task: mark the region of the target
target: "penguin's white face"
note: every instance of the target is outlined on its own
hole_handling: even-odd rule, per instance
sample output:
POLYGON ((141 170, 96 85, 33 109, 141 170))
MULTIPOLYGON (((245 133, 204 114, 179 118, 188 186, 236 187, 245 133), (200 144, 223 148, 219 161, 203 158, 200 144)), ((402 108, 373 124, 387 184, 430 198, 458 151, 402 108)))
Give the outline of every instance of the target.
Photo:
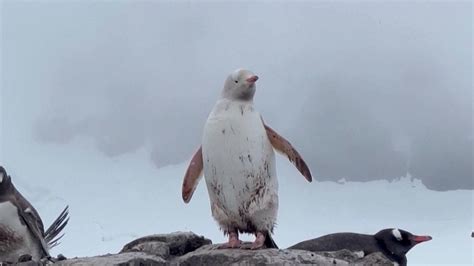
POLYGON ((0 173, 0 185, 2 183, 4 178, 4 174, 2 173, 0 173))
POLYGON ((248 70, 242 69, 238 69, 230 74, 225 81, 224 88, 222 92, 222 97, 231 100, 241 100, 248 101, 252 100, 255 93, 256 88, 255 83, 259 78, 255 74, 248 70))

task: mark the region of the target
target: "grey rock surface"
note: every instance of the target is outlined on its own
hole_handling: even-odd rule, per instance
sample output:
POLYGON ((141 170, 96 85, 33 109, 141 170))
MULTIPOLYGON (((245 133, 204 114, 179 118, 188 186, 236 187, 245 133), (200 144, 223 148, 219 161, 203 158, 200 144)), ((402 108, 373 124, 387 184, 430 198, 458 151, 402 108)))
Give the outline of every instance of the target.
POLYGON ((392 262, 380 252, 375 252, 377 253, 372 253, 353 263, 350 265, 358 266, 375 265, 379 266, 383 266, 396 265, 396 264, 392 262))
POLYGON ((120 252, 121 253, 139 251, 160 256, 166 259, 170 257, 180 256, 193 251, 201 247, 201 246, 211 244, 211 240, 207 239, 202 236, 199 236, 191 232, 176 232, 168 234, 159 234, 143 237, 126 244, 120 252))
MULTIPOLYGON (((380 253, 373 253, 367 256, 362 252, 354 252, 347 250, 342 250, 334 252, 314 252, 302 250, 282 249, 265 249, 259 250, 237 249, 219 249, 217 245, 213 245, 210 240, 190 232, 176 232, 169 234, 160 234, 143 237, 135 240, 125 245, 119 254, 110 254, 93 257, 67 259, 54 263, 54 265, 67 266, 89 265, 93 266, 126 265, 132 266, 177 265, 245 265, 349 265, 353 266, 372 265, 395 265, 380 253)), ((20 265, 31 266, 42 265, 30 261, 20 265)))
POLYGON ((112 254, 94 257, 80 258, 69 259, 63 261, 57 262, 53 265, 64 266, 82 266, 86 265, 95 266, 111 266, 116 265, 125 266, 154 265, 169 265, 166 260, 157 256, 151 255, 141 252, 129 252, 131 253, 112 254))
POLYGON ((343 249, 345 250, 341 250, 332 252, 316 252, 316 253, 328 258, 335 258, 349 262, 355 262, 364 257, 364 252, 362 251, 354 252, 347 250, 343 249))
POLYGON ((336 258, 326 257, 322 255, 307 251, 295 250, 286 250, 270 249, 254 250, 232 249, 234 250, 222 249, 217 249, 218 245, 207 245, 193 252, 187 254, 181 257, 172 264, 178 265, 249 265, 299 265, 303 264, 320 265, 350 265, 347 261, 340 260, 336 258))
MULTIPOLYGON (((44 263, 33 261, 29 261, 25 262, 21 262, 14 264, 17 266, 42 266, 43 264, 44 263)), ((0 266, 7 265, 11 265, 9 264, 4 264, 0 263, 0 266)))

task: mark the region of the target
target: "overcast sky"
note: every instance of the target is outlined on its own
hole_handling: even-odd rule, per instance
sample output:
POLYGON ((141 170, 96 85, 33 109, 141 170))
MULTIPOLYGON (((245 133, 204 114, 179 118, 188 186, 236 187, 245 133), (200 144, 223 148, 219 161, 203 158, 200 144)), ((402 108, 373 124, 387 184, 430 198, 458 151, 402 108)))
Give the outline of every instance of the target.
POLYGON ((91 139, 99 151, 112 158, 143 149, 150 152, 150 162, 158 167, 188 160, 200 143, 203 125, 219 94, 226 76, 236 68, 245 67, 259 75, 255 103, 266 122, 292 142, 303 155, 317 180, 354 180, 395 179, 409 172, 432 190, 473 189, 472 42, 473 27, 471 2, 406 3, 386 2, 381 3, 305 2, 236 2, 229 4, 210 2, 197 3, 85 1, 70 3, 2 1, 2 25, 1 158, 15 150, 15 143, 30 139, 45 145, 64 145, 78 138, 91 139))

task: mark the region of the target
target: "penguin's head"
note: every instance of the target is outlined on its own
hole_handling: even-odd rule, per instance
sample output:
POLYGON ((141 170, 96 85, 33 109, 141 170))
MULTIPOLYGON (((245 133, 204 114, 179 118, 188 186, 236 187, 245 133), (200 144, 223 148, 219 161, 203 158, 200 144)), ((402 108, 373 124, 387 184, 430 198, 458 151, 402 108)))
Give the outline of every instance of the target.
POLYGON ((399 229, 395 228, 388 229, 384 229, 375 234, 375 237, 378 241, 383 243, 386 248, 391 254, 396 255, 402 257, 412 248, 416 245, 423 242, 431 240, 433 238, 430 236, 422 236, 414 235, 411 233, 404 230, 399 229))
POLYGON ((0 196, 5 194, 10 191, 11 187, 11 179, 4 168, 5 167, 0 166, 0 196))
POLYGON ((256 88, 255 84, 258 78, 255 74, 248 70, 244 69, 237 69, 227 77, 224 86, 222 93, 222 97, 230 100, 234 100, 249 101, 253 100, 256 88))

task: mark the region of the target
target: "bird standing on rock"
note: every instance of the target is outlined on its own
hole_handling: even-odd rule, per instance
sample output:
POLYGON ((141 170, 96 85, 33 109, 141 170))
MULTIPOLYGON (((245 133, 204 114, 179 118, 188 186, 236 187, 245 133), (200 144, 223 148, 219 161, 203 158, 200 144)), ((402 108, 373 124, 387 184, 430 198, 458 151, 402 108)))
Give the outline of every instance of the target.
POLYGON ((59 216, 45 232, 41 218, 36 210, 21 194, 14 186, 10 177, 4 168, 0 166, 0 262, 9 262, 16 263, 22 257, 27 257, 37 261, 50 257, 49 250, 59 244, 59 241, 63 235, 58 236, 62 231, 68 222, 68 206, 63 210, 59 216))
POLYGON ((311 183, 312 177, 309 169, 300 155, 287 140, 265 124, 259 112, 255 110, 253 102, 258 76, 247 70, 239 69, 227 76, 221 95, 210 114, 205 125, 201 146, 194 155, 185 174, 182 190, 182 198, 187 204, 191 199, 192 195, 196 188, 203 172, 205 177, 210 200, 212 215, 229 239, 221 248, 246 248, 239 239, 239 233, 251 233, 257 237, 250 247, 251 249, 270 248, 278 248, 271 236, 276 222, 278 206, 278 186, 274 149, 284 153, 306 179, 311 183))

